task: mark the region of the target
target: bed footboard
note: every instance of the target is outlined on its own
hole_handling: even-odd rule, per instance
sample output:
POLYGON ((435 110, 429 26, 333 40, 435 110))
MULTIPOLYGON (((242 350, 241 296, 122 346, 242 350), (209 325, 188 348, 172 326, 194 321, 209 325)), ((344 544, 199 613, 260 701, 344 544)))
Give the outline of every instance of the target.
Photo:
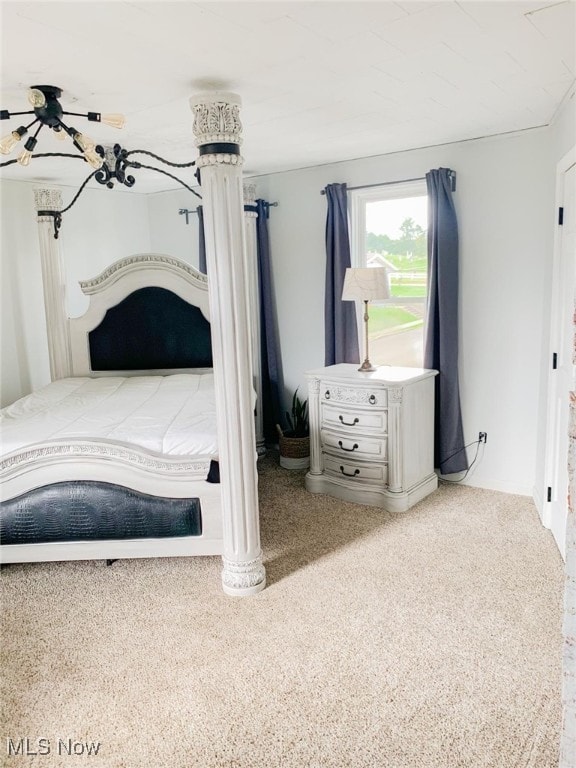
POLYGON ((178 536, 197 536, 202 534, 202 519, 199 499, 180 499, 156 497, 114 484, 92 481, 75 481, 58 483, 34 489, 26 494, 0 503, 0 541, 2 545, 132 538, 160 538, 178 536))

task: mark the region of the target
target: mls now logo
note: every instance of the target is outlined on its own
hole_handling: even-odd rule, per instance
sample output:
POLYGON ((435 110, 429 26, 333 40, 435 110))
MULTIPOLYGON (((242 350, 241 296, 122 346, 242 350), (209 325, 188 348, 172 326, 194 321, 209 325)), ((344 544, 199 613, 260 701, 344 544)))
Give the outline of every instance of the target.
POLYGON ((45 756, 51 754, 74 756, 97 756, 101 746, 101 742, 88 742, 76 741, 70 738, 66 739, 59 738, 52 741, 47 738, 39 738, 35 740, 26 737, 18 739, 7 738, 7 753, 9 757, 37 756, 38 755, 45 756))
POLYGON ((101 745, 100 742, 86 742, 74 741, 71 739, 63 740, 58 738, 57 747, 57 751, 59 755, 67 755, 88 756, 97 755, 101 745))

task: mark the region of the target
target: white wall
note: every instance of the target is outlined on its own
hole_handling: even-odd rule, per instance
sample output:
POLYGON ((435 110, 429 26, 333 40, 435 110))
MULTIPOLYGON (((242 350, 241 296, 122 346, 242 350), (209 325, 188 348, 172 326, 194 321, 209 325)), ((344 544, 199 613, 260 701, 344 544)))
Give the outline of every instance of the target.
POLYGON ((186 216, 178 214, 180 209, 195 210, 202 200, 183 188, 175 191, 152 194, 147 196, 150 231, 151 252, 168 254, 194 266, 198 268, 198 218, 195 212, 188 215, 189 224, 186 224, 186 216))
MULTIPOLYGON (((2 181, 2 224, 1 239, 2 301, 0 320, 2 335, 2 361, 1 403, 5 405, 50 381, 39 247, 33 191, 40 183, 2 181)), ((88 301, 78 288, 78 281, 95 276, 115 260, 132 254, 151 251, 146 196, 117 190, 99 189, 86 189, 72 209, 64 215, 60 238, 66 271, 68 312, 71 317, 85 312, 88 301)), ((73 198, 76 188, 63 188, 62 193, 64 206, 73 198)))
MULTIPOLYGON (((64 218, 60 235, 66 268, 68 313, 72 317, 84 314, 88 305, 88 298, 82 294, 78 282, 97 275, 116 260, 131 255, 150 251, 150 232, 146 196, 129 191, 87 188, 73 208, 64 218)), ((66 191, 63 195, 65 204, 69 196, 66 191)))
POLYGON ((273 273, 276 290, 284 377, 287 391, 304 384, 303 371, 324 364, 323 314, 325 257, 324 242, 326 199, 319 192, 329 182, 346 182, 351 186, 423 176, 428 169, 443 166, 457 171, 456 207, 459 220, 461 251, 460 363, 462 408, 466 442, 476 440, 479 431, 488 432, 488 441, 480 462, 468 477, 471 484, 530 495, 534 483, 542 333, 545 299, 542 286, 549 284, 551 245, 550 222, 553 214, 554 182, 549 165, 547 128, 508 136, 453 144, 255 178, 258 195, 280 203, 271 213, 270 222, 273 273))

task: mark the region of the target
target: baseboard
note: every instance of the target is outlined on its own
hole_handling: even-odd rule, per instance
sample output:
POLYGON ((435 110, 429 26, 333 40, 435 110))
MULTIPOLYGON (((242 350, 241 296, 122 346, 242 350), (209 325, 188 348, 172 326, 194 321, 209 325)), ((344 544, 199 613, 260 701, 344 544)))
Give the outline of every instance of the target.
POLYGON ((490 490, 494 490, 515 495, 519 495, 531 497, 533 496, 533 489, 528 486, 519 484, 504 482, 496 480, 482 480, 468 479, 459 484, 463 485, 490 490))

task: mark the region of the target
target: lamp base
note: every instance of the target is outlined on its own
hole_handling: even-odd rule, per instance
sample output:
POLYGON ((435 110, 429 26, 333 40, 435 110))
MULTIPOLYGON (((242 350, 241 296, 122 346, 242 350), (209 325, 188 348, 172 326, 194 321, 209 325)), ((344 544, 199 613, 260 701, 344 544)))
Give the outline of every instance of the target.
POLYGON ((358 369, 358 371, 363 372, 373 372, 377 370, 377 368, 371 364, 371 363, 367 357, 362 364, 358 369))

